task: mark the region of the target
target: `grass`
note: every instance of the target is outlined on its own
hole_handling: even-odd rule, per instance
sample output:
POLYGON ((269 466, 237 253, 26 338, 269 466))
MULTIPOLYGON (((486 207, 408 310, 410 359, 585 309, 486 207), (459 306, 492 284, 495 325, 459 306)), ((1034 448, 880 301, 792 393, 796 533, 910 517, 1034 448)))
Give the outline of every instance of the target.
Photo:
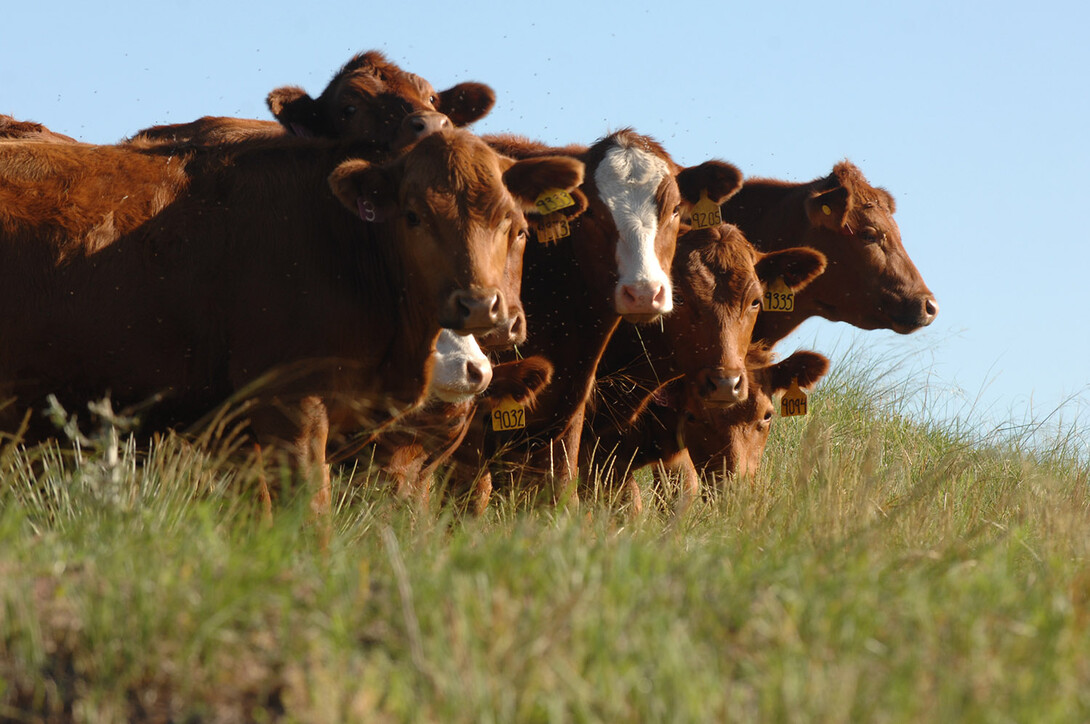
POLYGON ((308 528, 304 503, 285 503, 270 527, 261 523, 247 470, 169 437, 142 451, 103 434, 74 449, 54 446, 0 452, 0 719, 19 721, 543 721, 1078 721, 1090 718, 1090 469, 1066 436, 1043 446, 1016 429, 1001 436, 960 431, 904 415, 911 385, 864 363, 837 368, 813 396, 809 418, 776 421, 763 468, 754 481, 736 481, 677 520, 669 512, 672 490, 635 521, 604 494, 569 511, 529 506, 516 493, 499 494, 482 520, 461 517, 441 508, 414 511, 394 501, 381 481, 364 470, 339 477, 332 545, 323 552, 308 528))

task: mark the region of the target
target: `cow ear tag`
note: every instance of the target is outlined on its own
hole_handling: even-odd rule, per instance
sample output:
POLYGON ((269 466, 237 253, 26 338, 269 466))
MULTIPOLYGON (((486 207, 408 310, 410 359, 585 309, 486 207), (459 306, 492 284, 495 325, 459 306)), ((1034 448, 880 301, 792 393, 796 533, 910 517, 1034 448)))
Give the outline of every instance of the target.
POLYGON ((564 189, 555 188, 553 189, 547 189, 538 196, 534 203, 540 214, 545 215, 551 214, 562 209, 574 206, 576 202, 571 195, 564 189))
POLYGON ((794 293, 784 282, 782 277, 777 277, 768 287, 762 299, 762 311, 773 312, 792 312, 794 309, 794 293))
POLYGON ((491 414, 492 420, 492 430, 497 431, 507 431, 526 428, 525 409, 512 398, 508 397, 503 399, 491 414))
POLYGON ((831 216, 832 210, 831 212, 831 208, 827 205, 823 204, 821 208, 823 213, 827 216, 831 216))
POLYGON ((783 395, 781 399, 780 407, 781 417, 804 416, 808 414, 807 395, 798 385, 797 379, 793 379, 791 386, 783 395))
POLYGON ((535 222, 537 233, 536 235, 539 242, 544 243, 550 243, 558 241, 563 238, 570 236, 570 227, 567 217, 558 212, 554 212, 545 216, 539 221, 535 222))
POLYGON ((702 190, 700 199, 693 207, 691 213, 691 228, 695 230, 709 228, 717 226, 721 223, 721 214, 719 205, 709 198, 706 190, 702 190))

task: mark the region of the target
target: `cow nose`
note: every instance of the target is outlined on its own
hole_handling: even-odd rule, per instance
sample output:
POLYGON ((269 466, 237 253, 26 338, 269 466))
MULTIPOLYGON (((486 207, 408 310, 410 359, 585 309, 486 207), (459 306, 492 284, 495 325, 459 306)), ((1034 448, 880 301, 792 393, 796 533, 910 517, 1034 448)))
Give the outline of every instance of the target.
POLYGON ((429 135, 452 128, 452 123, 446 115, 435 111, 420 111, 410 114, 402 120, 393 143, 394 150, 403 148, 429 135))
POLYGON ((621 285, 616 301, 617 312, 622 316, 633 315, 658 315, 664 311, 667 300, 667 292, 665 284, 658 282, 642 282, 638 283, 621 285))
POLYGON ((469 360, 466 364, 466 378, 469 385, 479 391, 483 391, 487 387, 491 380, 492 376, 492 372, 491 368, 485 369, 479 363, 469 360))
POLYGON ((463 290, 455 292, 453 296, 454 320, 453 328, 466 333, 478 333, 482 334, 490 331, 498 325, 506 322, 505 306, 502 294, 497 290, 493 289, 485 292, 475 292, 463 290))
POLYGON ((926 298, 924 302, 924 318, 923 325, 929 325, 936 317, 938 313, 939 307, 935 298, 932 296, 926 298))
POLYGON ((715 406, 727 406, 744 402, 748 397, 748 385, 746 376, 742 370, 707 369, 702 371, 698 374, 698 389, 702 398, 707 402, 715 406))

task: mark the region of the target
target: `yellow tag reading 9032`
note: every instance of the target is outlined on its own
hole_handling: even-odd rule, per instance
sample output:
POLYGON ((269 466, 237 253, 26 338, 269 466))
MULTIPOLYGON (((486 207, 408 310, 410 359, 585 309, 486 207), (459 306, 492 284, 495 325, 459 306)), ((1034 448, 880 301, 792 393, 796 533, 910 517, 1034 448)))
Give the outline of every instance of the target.
POLYGON ((707 191, 702 191, 700 199, 692 208, 691 217, 691 227, 696 230, 714 227, 721 223, 721 214, 719 205, 712 201, 707 195, 707 191))
POLYGON ((576 204, 570 193, 562 189, 548 189, 538 196, 534 203, 538 210, 542 214, 549 214, 576 204))
POLYGON ((805 392, 800 388, 796 379, 792 381, 792 386, 782 395, 780 406, 782 417, 801 416, 808 414, 807 397, 805 392))
POLYGON ((762 311, 773 312, 792 312, 794 308, 794 294, 786 285, 781 278, 776 278, 767 288, 762 300, 762 311))
POLYGON ((492 411, 492 427, 494 431, 504 431, 520 429, 526 427, 525 409, 511 398, 506 398, 492 411))

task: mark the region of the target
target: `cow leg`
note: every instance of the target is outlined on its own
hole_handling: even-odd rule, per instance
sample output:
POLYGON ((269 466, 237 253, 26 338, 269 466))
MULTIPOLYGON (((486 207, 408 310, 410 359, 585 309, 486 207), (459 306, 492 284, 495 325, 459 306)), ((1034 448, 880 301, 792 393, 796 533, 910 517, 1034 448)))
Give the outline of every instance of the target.
POLYGON ((328 413, 325 405, 318 396, 308 396, 300 402, 301 425, 295 446, 298 471, 304 481, 314 489, 309 503, 312 517, 317 528, 321 547, 327 549, 332 532, 331 510, 331 485, 330 466, 325 462, 326 448, 328 443, 329 427, 328 413))
POLYGON ((475 516, 479 517, 483 516, 489 502, 493 488, 492 483, 491 474, 487 467, 482 467, 474 483, 472 499, 473 507, 475 516))
POLYGON ((700 477, 686 447, 669 464, 670 472, 678 477, 680 491, 677 512, 679 516, 685 514, 700 495, 700 477))
POLYGON ((559 438, 560 446, 559 474, 553 469, 552 484, 553 500, 559 506, 566 506, 570 504, 578 505, 579 497, 577 488, 579 452, 585 414, 585 408, 580 408, 577 414, 573 416, 571 423, 563 435, 559 438))
POLYGON ((636 481, 635 474, 630 472, 626 480, 625 487, 628 494, 630 505, 630 518, 634 520, 640 517, 643 511, 643 505, 641 489, 636 481))
POLYGON ((261 509, 262 522, 266 525, 271 525, 273 519, 272 514, 272 499, 269 487, 267 481, 263 455, 261 445, 255 442, 255 463, 258 475, 258 498, 261 509))

